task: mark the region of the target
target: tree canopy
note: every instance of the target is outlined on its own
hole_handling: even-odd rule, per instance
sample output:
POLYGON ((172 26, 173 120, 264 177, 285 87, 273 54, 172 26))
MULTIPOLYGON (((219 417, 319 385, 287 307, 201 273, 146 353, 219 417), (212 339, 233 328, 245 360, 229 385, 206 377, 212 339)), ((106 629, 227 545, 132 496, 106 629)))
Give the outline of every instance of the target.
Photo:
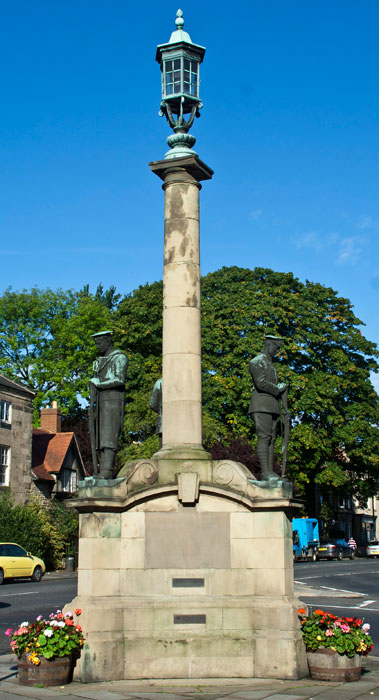
POLYGON ((0 372, 24 384, 36 392, 35 405, 35 415, 37 419, 41 407, 53 400, 58 400, 62 413, 75 413, 80 407, 80 395, 85 398, 88 396, 88 379, 91 365, 96 355, 96 350, 90 335, 101 329, 107 328, 110 322, 111 310, 100 296, 92 296, 86 288, 79 292, 47 289, 43 290, 35 287, 30 290, 15 291, 9 287, 0 298, 0 372))
MULTIPOLYGON (((309 497, 315 482, 320 488, 345 490, 362 498, 377 492, 379 483, 379 398, 370 380, 370 373, 379 371, 377 346, 362 335, 360 319, 355 316, 351 302, 332 289, 310 281, 302 282, 291 274, 260 268, 225 267, 202 278, 203 443, 208 448, 232 445, 236 454, 238 441, 255 446, 256 440, 252 420, 246 415, 252 388, 248 362, 262 349, 265 333, 283 336, 284 340, 277 362, 278 379, 289 384, 289 404, 292 417, 292 427, 288 458, 288 474, 295 482, 299 494, 309 497)), ((7 291, 0 299, 0 370, 37 391, 36 407, 55 398, 72 421, 78 410, 78 394, 87 397, 87 384, 96 351, 90 335, 109 326, 114 332, 114 344, 128 354, 125 419, 122 456, 126 458, 150 456, 159 447, 155 431, 155 415, 149 408, 149 400, 154 383, 161 373, 162 323, 162 282, 141 286, 120 301, 115 289, 105 290, 100 284, 94 296, 86 286, 79 292, 56 290, 7 291)), ((278 438, 277 453, 280 460, 280 442, 278 438)))
MULTIPOLYGON (((312 483, 339 488, 345 487, 363 497, 376 491, 379 483, 379 400, 370 380, 370 371, 378 371, 378 351, 375 344, 365 339, 360 330, 362 322, 355 316, 351 302, 330 288, 308 281, 303 283, 290 273, 282 273, 263 268, 247 269, 225 267, 202 278, 202 350, 204 442, 208 448, 220 440, 226 445, 237 438, 248 439, 254 447, 256 439, 251 419, 246 414, 252 387, 248 368, 249 360, 262 349, 265 333, 272 333, 285 338, 277 363, 279 380, 289 383, 289 403, 292 416, 292 427, 288 461, 288 475, 295 480, 300 494, 306 495, 312 483)), ((154 429, 154 416, 148 408, 149 397, 154 383, 161 373, 161 321, 162 283, 142 286, 121 302, 115 314, 121 347, 129 352, 131 361, 126 412, 126 454, 135 454, 139 450, 131 444, 141 440, 141 456, 148 453, 154 429)))

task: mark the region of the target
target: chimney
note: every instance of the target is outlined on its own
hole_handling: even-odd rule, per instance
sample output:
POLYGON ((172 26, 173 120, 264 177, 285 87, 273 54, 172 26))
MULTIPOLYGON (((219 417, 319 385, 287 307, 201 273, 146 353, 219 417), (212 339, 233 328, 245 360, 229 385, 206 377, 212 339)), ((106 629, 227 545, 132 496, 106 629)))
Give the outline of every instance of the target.
POLYGON ((61 433, 61 413, 57 405, 57 401, 53 401, 52 406, 47 408, 41 409, 40 414, 40 428, 46 431, 53 433, 61 433))

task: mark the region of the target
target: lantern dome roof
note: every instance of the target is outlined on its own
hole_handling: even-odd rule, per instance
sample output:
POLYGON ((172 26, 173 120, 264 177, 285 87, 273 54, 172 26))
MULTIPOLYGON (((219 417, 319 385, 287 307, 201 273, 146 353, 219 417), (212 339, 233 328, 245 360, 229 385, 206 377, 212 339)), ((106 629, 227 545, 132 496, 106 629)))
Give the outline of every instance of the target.
POLYGON ((176 18, 175 22, 177 29, 172 32, 170 39, 168 43, 171 44, 179 42, 184 42, 192 44, 193 43, 188 32, 183 30, 184 21, 183 17, 183 13, 181 9, 177 9, 176 18))
POLYGON ((156 59, 161 65, 162 61, 162 56, 177 48, 184 49, 187 45, 187 50, 194 53, 199 61, 201 62, 205 53, 205 47, 196 44, 192 41, 188 32, 184 31, 183 28, 184 23, 182 10, 178 9, 175 22, 177 29, 172 32, 168 42, 157 46, 156 59))

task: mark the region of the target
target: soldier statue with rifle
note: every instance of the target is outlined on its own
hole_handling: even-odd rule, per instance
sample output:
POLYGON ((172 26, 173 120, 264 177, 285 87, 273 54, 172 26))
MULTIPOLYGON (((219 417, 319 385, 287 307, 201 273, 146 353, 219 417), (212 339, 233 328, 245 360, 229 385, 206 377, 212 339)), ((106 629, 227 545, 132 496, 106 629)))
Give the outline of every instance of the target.
POLYGON ((113 468, 115 456, 118 446, 119 439, 123 426, 125 395, 125 382, 127 363, 127 358, 123 352, 114 348, 112 344, 112 331, 104 331, 92 335, 100 356, 94 362, 94 376, 89 381, 90 393, 89 422, 94 475, 100 478, 109 479, 113 478, 113 468))
POLYGON ((282 476, 285 472, 289 433, 289 417, 287 401, 288 395, 288 386, 284 383, 279 383, 273 363, 274 358, 281 346, 283 338, 270 335, 266 335, 263 351, 250 361, 249 370, 252 377, 254 388, 249 407, 248 414, 253 417, 258 438, 257 451, 261 468, 261 480, 270 482, 279 479, 273 470, 274 449, 276 436, 277 419, 281 412, 279 400, 281 400, 284 411, 283 421, 284 425, 282 476))

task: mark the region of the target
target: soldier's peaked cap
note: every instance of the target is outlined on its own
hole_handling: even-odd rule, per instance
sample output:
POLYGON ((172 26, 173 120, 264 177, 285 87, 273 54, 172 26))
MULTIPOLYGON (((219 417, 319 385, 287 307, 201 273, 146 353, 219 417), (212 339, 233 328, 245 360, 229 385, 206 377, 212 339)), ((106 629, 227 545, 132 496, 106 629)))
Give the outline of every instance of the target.
POLYGON ((282 342, 286 339, 285 338, 272 335, 265 335, 265 339, 268 340, 273 340, 277 341, 282 342))
POLYGON ((93 334, 91 334, 91 337, 97 337, 107 335, 112 335, 114 331, 108 330, 105 331, 100 332, 93 334))

